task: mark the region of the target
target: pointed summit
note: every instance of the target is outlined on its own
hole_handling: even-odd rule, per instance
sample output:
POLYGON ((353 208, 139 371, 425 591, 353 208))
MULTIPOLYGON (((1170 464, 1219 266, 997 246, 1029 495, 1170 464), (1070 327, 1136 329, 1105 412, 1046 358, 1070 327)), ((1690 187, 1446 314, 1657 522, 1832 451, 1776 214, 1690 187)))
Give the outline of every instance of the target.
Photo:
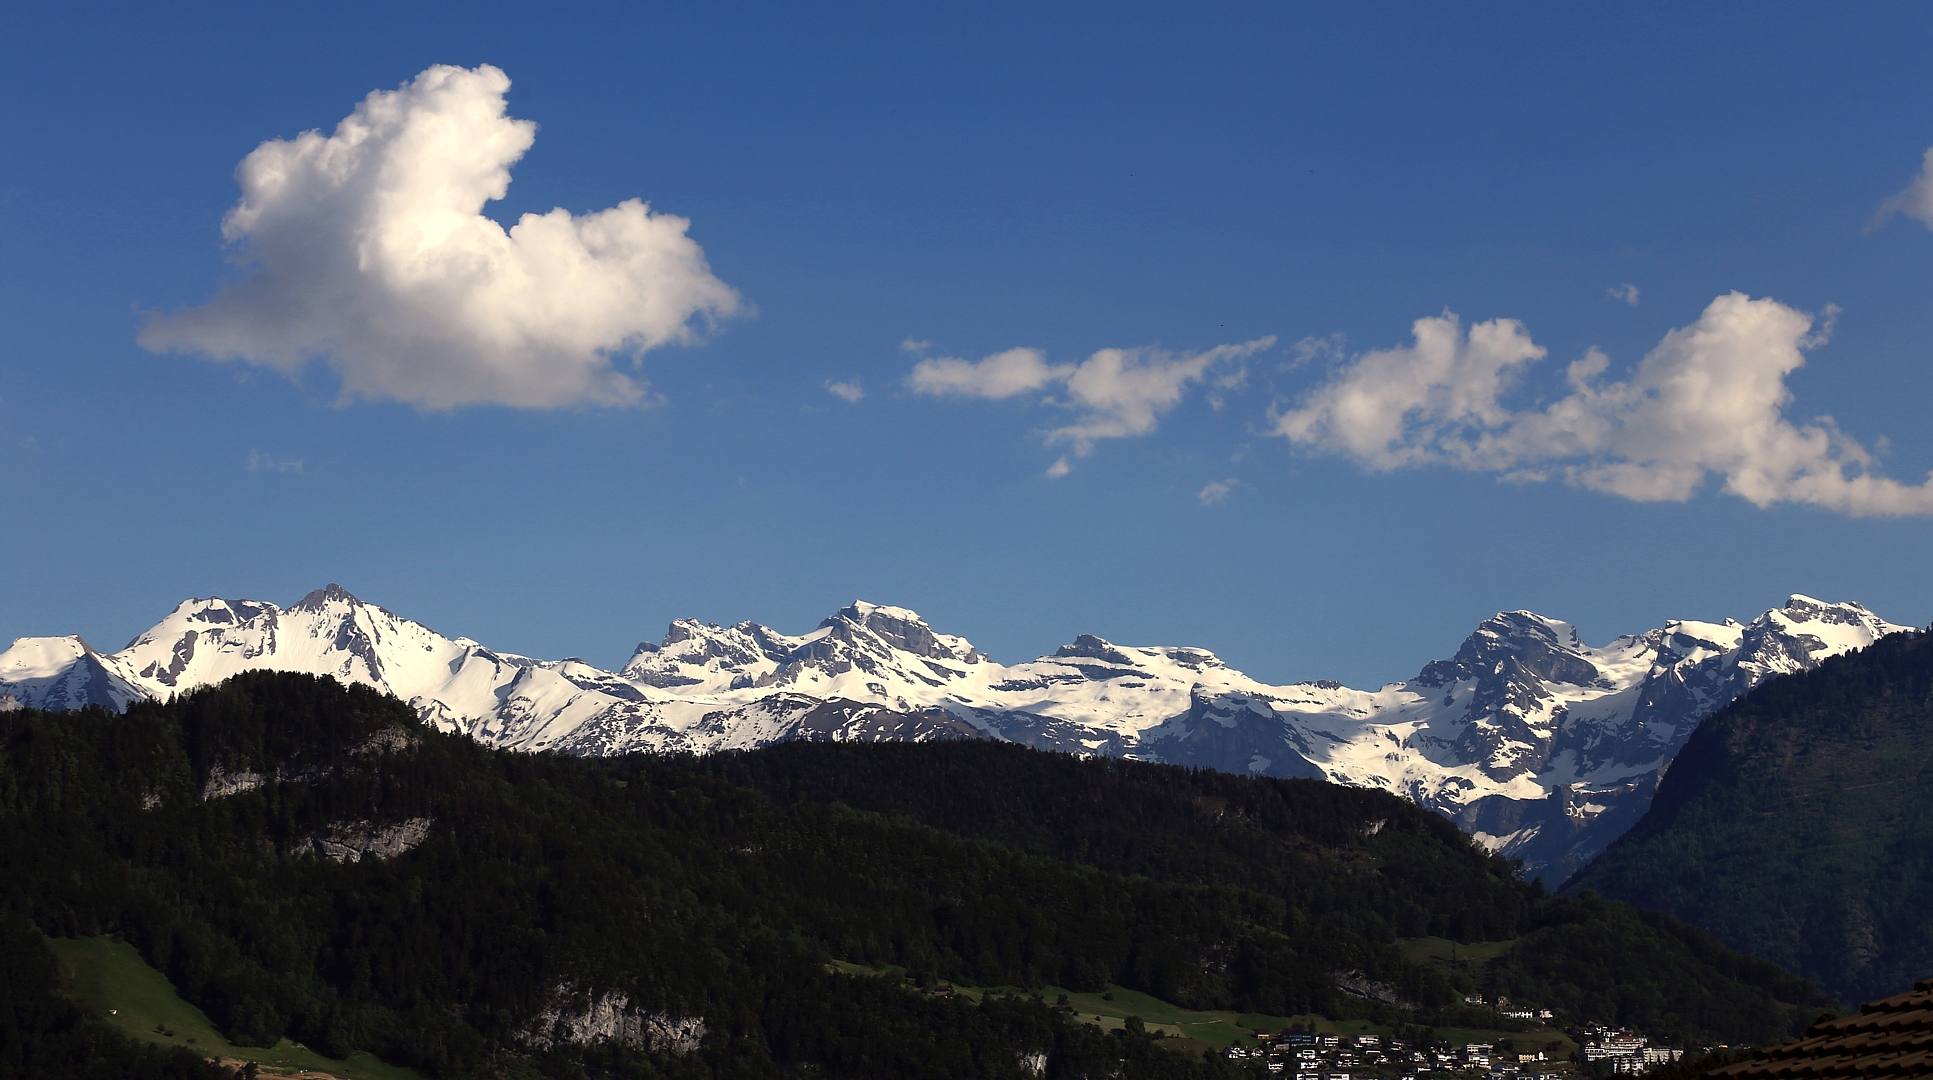
POLYGON ((842 623, 868 630, 893 649, 929 659, 962 660, 966 658, 941 640, 918 614, 910 609, 874 604, 856 599, 852 604, 840 610, 820 624, 822 629, 832 629, 842 623))
POLYGON ((1425 666, 1412 683, 1432 688, 1470 679, 1512 679, 1517 672, 1540 680, 1585 685, 1598 677, 1597 669, 1582 655, 1589 652, 1571 624, 1522 610, 1499 613, 1483 622, 1464 642, 1453 659, 1434 661, 1425 666))
POLYGON ((323 588, 314 590, 290 607, 289 611, 321 611, 331 604, 344 604, 350 606, 363 606, 360 600, 337 583, 330 583, 323 588))
POLYGON ((0 699, 13 702, 11 708, 78 709, 92 705, 118 711, 147 695, 127 677, 113 658, 100 655, 78 635, 69 636, 20 638, 0 658, 0 699))
POLYGON ((1060 658, 1082 658, 1093 659, 1121 665, 1132 665, 1135 661, 1115 648, 1111 642, 1092 634, 1082 634, 1077 636, 1074 642, 1060 647, 1054 655, 1060 658))

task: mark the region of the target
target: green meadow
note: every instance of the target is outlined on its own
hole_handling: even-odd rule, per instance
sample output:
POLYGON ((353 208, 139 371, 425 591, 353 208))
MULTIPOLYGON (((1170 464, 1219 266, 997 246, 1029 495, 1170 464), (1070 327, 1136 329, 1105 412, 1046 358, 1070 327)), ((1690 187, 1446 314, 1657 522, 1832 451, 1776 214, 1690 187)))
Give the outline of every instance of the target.
MULTIPOLYGON (((1314 1014, 1284 1017, 1250 1013, 1188 1010, 1143 993, 1114 985, 1095 993, 1077 992, 1054 986, 1026 989, 1014 987, 976 987, 953 984, 953 992, 974 1001, 988 994, 1038 996, 1051 1004, 1063 998, 1077 1020, 1111 1031, 1124 1027, 1129 1017, 1139 1017, 1148 1031, 1166 1034, 1164 1048, 1187 1053, 1222 1049, 1238 1043, 1253 1043, 1258 1031, 1275 1032, 1291 1028, 1350 1037, 1370 1033, 1392 1036, 1393 1028, 1364 1020, 1335 1021, 1314 1014)), ((1511 1032, 1480 1029, 1445 1028, 1436 1030, 1437 1039, 1454 1045, 1510 1039, 1527 1048, 1552 1047, 1554 1053, 1566 1056, 1577 1048, 1562 1032, 1551 1029, 1511 1032)), ((829 967, 854 976, 904 978, 903 967, 876 968, 835 960, 829 967)), ((1511 942, 1453 946, 1459 951, 1458 960, 1482 960, 1503 953, 1511 942)), ((1402 943, 1407 951, 1414 948, 1426 956, 1441 939, 1413 939, 1402 943)))
POLYGON ((136 1039, 161 1045, 186 1047, 209 1058, 231 1058, 258 1062, 264 1072, 325 1074, 351 1080, 423 1080, 414 1070, 386 1064, 370 1054, 358 1052, 346 1060, 334 1060, 284 1038, 271 1048, 236 1046, 224 1039, 199 1009, 180 998, 165 976, 148 965, 131 945, 103 937, 49 940, 59 960, 64 984, 71 998, 95 1011, 110 1024, 136 1039))

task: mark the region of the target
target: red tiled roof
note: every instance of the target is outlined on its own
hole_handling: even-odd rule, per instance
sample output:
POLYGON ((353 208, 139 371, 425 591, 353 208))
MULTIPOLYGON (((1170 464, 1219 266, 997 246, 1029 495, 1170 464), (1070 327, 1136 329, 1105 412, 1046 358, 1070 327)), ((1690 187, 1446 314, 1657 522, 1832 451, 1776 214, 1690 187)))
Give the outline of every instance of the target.
POLYGON ((1753 1080, 1806 1080, 1810 1078, 1933 1078, 1933 978, 1916 983, 1911 992, 1865 1004, 1858 1014, 1817 1023, 1800 1039, 1761 1050, 1747 1060, 1712 1070, 1707 1076, 1753 1080))

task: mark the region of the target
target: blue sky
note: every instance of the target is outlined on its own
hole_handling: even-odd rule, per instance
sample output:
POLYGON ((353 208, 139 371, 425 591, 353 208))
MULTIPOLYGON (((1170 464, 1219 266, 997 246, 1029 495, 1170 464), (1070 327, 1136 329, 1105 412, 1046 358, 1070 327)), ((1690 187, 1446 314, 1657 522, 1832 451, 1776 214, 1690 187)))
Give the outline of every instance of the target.
POLYGON ((329 580, 446 633, 529 654, 615 664, 673 617, 760 621, 798 633, 855 596, 912 607, 1011 663, 1090 631, 1120 642, 1206 646, 1257 677, 1378 683, 1408 676, 1495 610, 1525 607, 1574 622, 1593 644, 1673 618, 1749 618, 1794 592, 1861 601, 1895 622, 1933 621, 1932 469, 1933 217, 1932 13, 1920 6, 1349 6, 644 6, 334 5, 9 8, 0 37, 0 139, 0 478, 6 505, 0 637, 76 632, 111 650, 192 594, 290 601, 329 580), (393 117, 469 108, 435 143, 384 130, 327 168, 285 139, 327 139, 375 91, 393 117), (425 251, 421 222, 447 218, 490 257, 417 288, 369 267, 425 251), (222 240, 244 159, 288 165, 291 187, 255 189, 255 223, 222 240), (466 215, 434 201, 507 166, 506 195, 466 215), (495 229, 552 211, 550 240, 495 229), (549 273, 575 252, 582 279, 549 273))

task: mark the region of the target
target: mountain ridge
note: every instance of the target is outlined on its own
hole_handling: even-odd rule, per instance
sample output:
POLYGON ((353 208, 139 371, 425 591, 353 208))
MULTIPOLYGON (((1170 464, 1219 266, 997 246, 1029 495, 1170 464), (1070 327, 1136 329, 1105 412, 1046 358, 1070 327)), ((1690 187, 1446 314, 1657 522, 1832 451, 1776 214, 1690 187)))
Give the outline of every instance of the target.
POLYGON ((1933 750, 1933 633, 1894 635, 1863 651, 1830 659, 1804 676, 1760 687, 1714 714, 1688 742, 1644 818, 1563 886, 1663 911, 1709 931, 1730 946, 1777 963, 1852 1003, 1901 993, 1933 968, 1933 927, 1924 916, 1933 902, 1933 777, 1924 766, 1933 750))
POLYGON ((1798 671, 1902 629, 1855 603, 1829 603, 1798 595, 1749 623, 1680 621, 1590 648, 1571 624, 1526 611, 1502 612, 1479 625, 1451 658, 1429 662, 1410 680, 1359 691, 1326 679, 1276 686, 1253 680, 1204 648, 1125 646, 1085 633, 1047 657, 1001 666, 964 638, 937 632, 913 610, 854 600, 805 634, 787 635, 749 620, 729 626, 676 619, 658 643, 641 642, 622 669, 611 673, 577 659, 538 660, 443 635, 330 584, 289 605, 215 598, 186 600, 118 653, 102 654, 76 638, 22 638, 0 657, 0 706, 125 708, 133 700, 163 697, 256 668, 323 674, 393 693, 431 724, 501 747, 597 756, 635 751, 707 753, 793 740, 994 738, 1045 749, 1209 767, 1236 773, 1311 778, 1394 791, 1450 817, 1487 847, 1562 879, 1638 820, 1673 756, 1703 717, 1771 676, 1798 671))

